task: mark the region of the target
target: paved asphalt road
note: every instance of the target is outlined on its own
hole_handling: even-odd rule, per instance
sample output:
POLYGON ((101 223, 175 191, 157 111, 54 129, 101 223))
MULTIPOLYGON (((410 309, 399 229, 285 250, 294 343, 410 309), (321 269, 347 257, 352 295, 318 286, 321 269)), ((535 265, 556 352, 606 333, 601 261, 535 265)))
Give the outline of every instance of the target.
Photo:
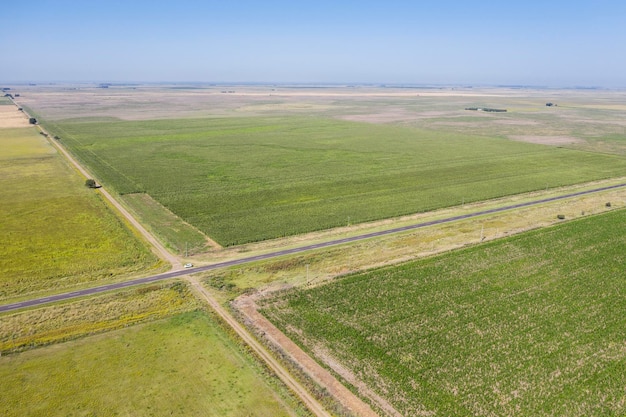
POLYGON ((256 256, 243 258, 199 267, 184 269, 133 280, 59 294, 0 306, 0 312, 5 312, 83 296, 159 281, 195 273, 218 269, 277 257, 285 255, 298 253, 357 241, 421 228, 433 225, 442 224, 499 212, 551 202, 608 190, 626 187, 626 183, 584 191, 497 208, 436 220, 351 237, 279 251, 256 256))

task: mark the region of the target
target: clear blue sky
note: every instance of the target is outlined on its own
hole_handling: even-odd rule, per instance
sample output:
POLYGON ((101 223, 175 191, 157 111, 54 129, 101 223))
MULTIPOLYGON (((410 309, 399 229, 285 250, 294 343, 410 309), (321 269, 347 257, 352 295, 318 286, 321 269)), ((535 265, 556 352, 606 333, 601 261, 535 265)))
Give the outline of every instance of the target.
POLYGON ((286 1, 272 0, 260 1, 124 0, 29 1, 5 0, 1 8, 0 45, 0 82, 89 81, 103 82, 144 81, 263 82, 462 84, 522 84, 529 85, 626 87, 626 0, 548 0, 510 1, 506 0, 358 1, 286 1))

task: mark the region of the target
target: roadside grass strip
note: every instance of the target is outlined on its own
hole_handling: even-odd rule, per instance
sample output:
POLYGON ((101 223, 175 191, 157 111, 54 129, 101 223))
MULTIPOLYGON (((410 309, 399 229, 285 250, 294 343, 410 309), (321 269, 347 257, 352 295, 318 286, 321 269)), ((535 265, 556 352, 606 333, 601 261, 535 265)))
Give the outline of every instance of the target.
POLYGON ((200 305, 190 292, 188 287, 181 282, 164 284, 155 284, 75 301, 66 302, 35 309, 0 316, 0 351, 3 355, 73 339, 162 318, 182 312, 198 309, 200 305))

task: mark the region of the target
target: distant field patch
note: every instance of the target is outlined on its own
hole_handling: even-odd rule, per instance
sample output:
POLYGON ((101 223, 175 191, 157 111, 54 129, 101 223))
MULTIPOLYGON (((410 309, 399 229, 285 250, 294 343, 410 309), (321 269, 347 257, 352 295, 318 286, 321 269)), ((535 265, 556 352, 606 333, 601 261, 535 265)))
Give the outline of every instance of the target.
POLYGON ((626 237, 620 228, 626 221, 626 210, 619 210, 550 228, 394 267, 388 267, 349 276, 318 288, 286 292, 267 301, 263 312, 289 336, 330 366, 337 364, 367 384, 404 415, 473 416, 610 416, 626 414, 626 284, 624 268, 626 260, 626 237))
POLYGON ((83 179, 73 171, 34 128, 0 129, 0 237, 0 300, 25 295, 67 289, 80 284, 120 278, 126 275, 159 267, 159 261, 110 210, 94 191, 86 188, 83 179))
POLYGON ((16 416, 84 416, 88 415, 161 416, 212 416, 227 417, 252 416, 265 417, 302 415, 293 399, 273 392, 277 385, 206 313, 198 311, 180 314, 168 319, 13 355, 0 357, 0 376, 2 383, 0 394, 0 414, 6 417, 16 416))
POLYGON ((92 169, 100 181, 121 194, 146 193, 169 210, 222 245, 233 245, 424 211, 512 194, 623 175, 626 165, 624 157, 561 149, 503 139, 392 126, 293 116, 287 117, 158 120, 126 122, 81 122, 77 120, 50 123, 50 128, 74 154, 92 169))
POLYGON ((541 136, 515 135, 510 137, 510 138, 514 140, 538 144, 559 146, 575 144, 584 143, 585 141, 578 138, 565 136, 541 136))

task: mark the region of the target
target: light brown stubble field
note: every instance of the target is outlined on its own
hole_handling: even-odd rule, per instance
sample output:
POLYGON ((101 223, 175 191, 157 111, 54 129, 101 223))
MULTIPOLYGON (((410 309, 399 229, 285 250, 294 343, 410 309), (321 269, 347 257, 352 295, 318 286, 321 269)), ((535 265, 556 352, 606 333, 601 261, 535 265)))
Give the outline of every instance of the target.
MULTIPOLYGON (((304 115, 335 118, 370 123, 397 124, 434 130, 503 137, 510 139, 587 149, 609 146, 615 151, 615 144, 605 144, 602 138, 612 135, 623 135, 626 130, 626 90, 574 90, 503 88, 400 88, 368 86, 333 86, 323 87, 272 85, 250 86, 181 85, 155 85, 113 86, 106 89, 88 85, 22 86, 19 102, 36 110, 44 119, 55 120, 78 118, 115 118, 125 120, 141 120, 169 118, 223 117, 304 115), (492 113, 464 110, 468 107, 485 107, 507 109, 507 113, 492 113), (549 108, 546 103, 557 104, 549 108)), ((617 146, 619 153, 625 153, 624 146, 617 146)))
POLYGON ((11 105, 0 105, 0 129, 7 128, 14 128, 27 127, 30 125, 28 121, 24 116, 15 106, 11 105))

